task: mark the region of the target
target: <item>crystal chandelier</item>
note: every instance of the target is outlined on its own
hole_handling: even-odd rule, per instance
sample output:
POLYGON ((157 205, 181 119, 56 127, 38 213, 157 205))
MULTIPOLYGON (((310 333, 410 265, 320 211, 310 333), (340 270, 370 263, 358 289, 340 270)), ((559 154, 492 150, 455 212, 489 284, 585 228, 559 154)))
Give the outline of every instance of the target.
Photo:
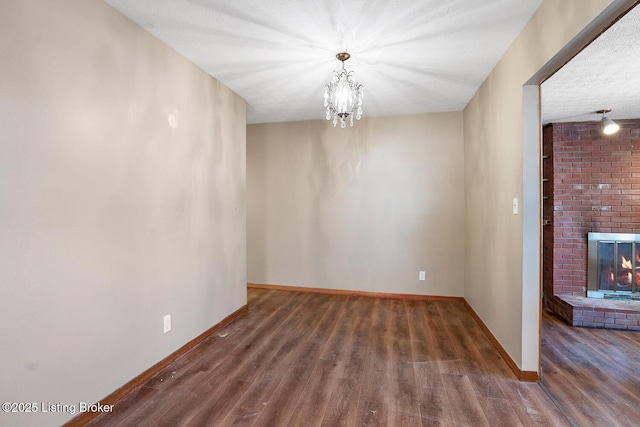
POLYGON ((330 121, 333 117, 333 125, 336 126, 339 118, 342 129, 346 127, 346 121, 349 117, 350 122, 350 126, 353 126, 355 116, 357 120, 361 120, 362 112, 363 89, 361 85, 353 81, 352 75, 352 71, 346 72, 344 62, 350 58, 350 54, 346 52, 336 54, 336 58, 342 62, 342 70, 339 72, 335 71, 335 80, 325 85, 324 104, 326 108, 326 119, 330 121))

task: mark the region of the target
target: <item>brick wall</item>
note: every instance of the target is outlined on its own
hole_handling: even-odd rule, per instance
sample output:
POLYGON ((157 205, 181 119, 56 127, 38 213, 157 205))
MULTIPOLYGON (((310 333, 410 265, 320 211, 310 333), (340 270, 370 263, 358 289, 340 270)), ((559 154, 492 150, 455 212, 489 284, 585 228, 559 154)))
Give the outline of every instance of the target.
POLYGON ((603 299, 598 299, 567 296, 555 297, 547 299, 550 309, 569 324, 574 326, 605 329, 627 330, 640 331, 640 308, 635 302, 629 301, 615 301, 603 299))
POLYGON ((573 311, 573 326, 581 326, 597 328, 640 331, 640 313, 636 310, 621 310, 605 308, 591 307, 575 307, 573 311))
POLYGON ((545 294, 585 296, 587 283, 587 232, 640 233, 640 120, 616 120, 622 126, 619 132, 611 136, 602 135, 599 123, 564 123, 546 125, 543 131, 543 155, 550 156, 543 161, 543 182, 543 219, 551 220, 551 224, 543 227, 543 280, 545 294))

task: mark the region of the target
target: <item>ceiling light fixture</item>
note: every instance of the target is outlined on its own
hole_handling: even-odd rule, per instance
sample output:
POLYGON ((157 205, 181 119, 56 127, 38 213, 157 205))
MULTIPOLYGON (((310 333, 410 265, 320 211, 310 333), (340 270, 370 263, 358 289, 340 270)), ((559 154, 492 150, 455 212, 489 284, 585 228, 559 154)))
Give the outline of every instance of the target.
POLYGON ((363 90, 361 85, 353 81, 352 75, 353 71, 346 72, 344 62, 350 58, 350 54, 346 52, 336 53, 336 58, 342 62, 342 68, 340 72, 334 71, 336 79, 325 86, 324 105, 326 108, 326 119, 330 121, 333 117, 333 125, 336 126, 339 118, 341 124, 341 128, 346 128, 346 119, 350 119, 350 126, 353 126, 354 120, 354 116, 359 121, 362 116, 362 110, 363 90))
POLYGON ((605 114, 611 112, 611 109, 602 109, 595 112, 602 115, 602 132, 607 135, 615 134, 619 129, 619 125, 609 118, 605 116, 605 114))

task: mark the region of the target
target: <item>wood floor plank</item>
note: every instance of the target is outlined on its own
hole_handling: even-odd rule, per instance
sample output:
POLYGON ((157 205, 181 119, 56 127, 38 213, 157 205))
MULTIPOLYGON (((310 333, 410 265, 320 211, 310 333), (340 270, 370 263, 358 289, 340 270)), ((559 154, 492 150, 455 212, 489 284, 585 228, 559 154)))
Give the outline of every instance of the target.
POLYGON ((362 380, 362 387, 358 401, 356 420, 356 425, 388 426, 388 394, 389 387, 387 375, 389 359, 388 333, 389 329, 389 314, 390 304, 389 300, 377 299, 373 303, 372 323, 369 331, 367 351, 365 362, 365 368, 362 380))
POLYGON ((455 403, 456 410, 451 412, 455 424, 461 426, 488 426, 490 425, 484 414, 483 410, 467 376, 463 375, 444 374, 443 379, 444 387, 450 404, 455 403))
POLYGON ((407 316, 407 310, 408 306, 405 301, 399 300, 391 300, 390 337, 391 335, 393 341, 392 354, 398 363, 410 361, 411 352, 410 333, 407 316))
POLYGON ((411 362, 422 362, 434 360, 433 351, 428 344, 429 336, 426 322, 421 308, 425 305, 420 303, 420 301, 409 301, 407 309, 408 322, 411 357, 411 362))
MULTIPOLYGON (((348 378, 338 378, 323 415, 321 426, 327 427, 350 426, 350 420, 353 419, 356 412, 358 395, 356 392, 356 381, 348 378)), ((315 425, 313 424, 305 424, 304 420, 300 419, 299 422, 293 422, 292 425, 315 425)))
POLYGON ((411 362, 394 362, 390 365, 393 371, 392 376, 393 381, 390 382, 389 411, 389 426, 420 426, 420 408, 417 393, 417 387, 414 370, 411 362))
POLYGON ((151 411, 155 404, 154 396, 160 392, 158 389, 145 386, 141 386, 132 392, 132 394, 125 400, 114 406, 114 413, 103 416, 98 418, 93 421, 92 426, 97 427, 108 427, 113 425, 114 419, 123 420, 122 425, 135 425, 126 422, 127 418, 142 407, 147 411, 151 411))
MULTIPOLYGON (((361 378, 364 371, 364 366, 366 361, 367 349, 367 345, 359 345, 355 340, 353 344, 348 344, 344 345, 346 353, 344 358, 340 363, 341 377, 349 379, 357 379, 361 378)), ((355 333, 361 329, 370 325, 367 319, 357 318, 353 328, 351 337, 356 337, 355 333)))
MULTIPOLYGON (((506 393, 511 406, 518 416, 522 424, 528 427, 544 426, 555 427, 570 427, 571 424, 555 405, 551 403, 549 398, 538 384, 520 382, 516 380, 507 380, 504 385, 510 390, 506 393)), ((591 425, 587 424, 583 427, 588 427, 591 425)))
POLYGON ((502 425, 512 427, 518 427, 523 425, 515 410, 512 407, 507 399, 499 398, 491 398, 480 396, 479 395, 478 400, 489 425, 502 425))
POLYGON ((416 388, 416 398, 418 402, 420 421, 423 426, 448 426, 454 424, 449 410, 449 406, 442 379, 433 340, 433 333, 426 308, 427 304, 423 302, 415 301, 408 305, 408 317, 411 345, 411 364, 413 368, 416 388))
POLYGON ((451 343, 449 335, 447 331, 447 325, 453 320, 442 317, 442 313, 441 306, 448 303, 436 302, 427 305, 427 318, 432 335, 431 346, 435 349, 435 353, 441 372, 445 374, 464 375, 466 372, 463 361, 459 356, 457 349, 451 343))
POLYGON ((329 358, 338 368, 336 375, 332 380, 330 401, 326 405, 321 425, 354 425, 357 413, 357 406, 362 384, 360 380, 363 375, 371 324, 371 299, 366 297, 349 297, 342 309, 342 315, 337 320, 339 326, 335 327, 321 356, 329 358))
POLYGON ((319 300, 326 297, 333 303, 333 309, 318 307, 310 318, 312 319, 301 332, 306 333, 306 338, 300 341, 299 348, 294 361, 271 398, 267 402, 266 407, 258 417, 256 422, 266 425, 287 425, 289 420, 293 415, 297 404, 316 365, 319 361, 318 357, 333 329, 333 321, 335 320, 336 308, 338 304, 336 297, 329 297, 323 295, 318 297, 319 300))
POLYGON ((421 426, 420 413, 416 390, 417 386, 414 369, 412 364, 413 358, 411 342, 411 336, 407 313, 409 306, 406 301, 394 300, 392 305, 391 330, 393 338, 393 344, 389 359, 387 377, 391 378, 390 384, 389 409, 389 425, 406 426, 421 426))
MULTIPOLYGON (((289 425, 319 425, 323 423, 325 418, 325 410, 329 404, 330 410, 336 402, 330 403, 334 389, 339 387, 339 377, 341 370, 339 364, 335 361, 318 358, 310 378, 301 394, 292 416, 289 421, 289 425)), ((341 323, 340 319, 345 319, 343 315, 346 310, 347 300, 343 298, 335 298, 332 305, 323 318, 323 322, 318 326, 319 331, 316 337, 323 347, 327 347, 329 339, 341 323)), ((319 350, 318 355, 324 352, 319 350)))
MULTIPOLYGON (((436 382, 428 382, 429 386, 423 386, 418 388, 416 395, 418 400, 420 421, 423 426, 454 426, 455 424, 450 410, 451 406, 449 401, 439 374, 437 366, 427 370, 435 374, 441 380, 436 382)), ((416 376, 418 382, 421 377, 419 371, 416 376)))
MULTIPOLYGON (((349 337, 349 332, 352 328, 353 324, 357 319, 358 313, 356 309, 349 310, 342 310, 337 314, 336 325, 332 330, 329 336, 327 343, 324 347, 322 352, 319 357, 325 360, 337 361, 338 362, 342 360, 344 356, 349 337)), ((357 298, 349 298, 345 301, 357 301, 357 298)))

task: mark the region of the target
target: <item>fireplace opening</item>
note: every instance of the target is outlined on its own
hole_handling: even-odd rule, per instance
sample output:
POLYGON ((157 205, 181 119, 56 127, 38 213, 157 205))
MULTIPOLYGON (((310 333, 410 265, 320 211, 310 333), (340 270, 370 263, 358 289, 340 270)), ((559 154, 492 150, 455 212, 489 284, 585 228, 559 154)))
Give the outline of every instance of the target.
POLYGON ((608 233, 588 233, 588 296, 598 298, 625 299, 640 300, 640 295, 638 291, 640 287, 640 234, 608 233))

